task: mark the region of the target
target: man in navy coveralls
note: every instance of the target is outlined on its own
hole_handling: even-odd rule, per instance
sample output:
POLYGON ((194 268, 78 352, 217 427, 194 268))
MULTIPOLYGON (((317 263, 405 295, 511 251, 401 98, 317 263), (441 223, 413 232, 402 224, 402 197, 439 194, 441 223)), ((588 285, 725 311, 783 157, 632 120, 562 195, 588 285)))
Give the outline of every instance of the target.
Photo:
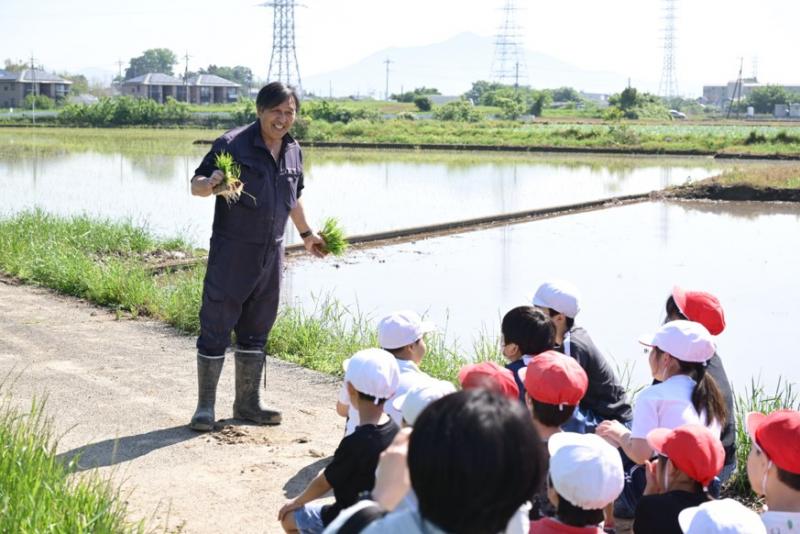
POLYGON ((240 167, 244 191, 238 201, 229 205, 224 198, 217 196, 200 315, 200 334, 197 341, 198 405, 189 427, 202 431, 212 430, 215 422, 214 406, 217 387, 232 329, 236 335, 235 362, 235 399, 232 417, 272 426, 281 422, 281 413, 262 407, 259 396, 259 384, 265 364, 264 346, 277 315, 284 249, 283 240, 287 218, 291 218, 302 238, 307 251, 317 257, 324 256, 322 239, 313 232, 307 222, 301 199, 304 179, 300 146, 288 133, 299 110, 299 98, 293 89, 273 81, 261 89, 256 101, 258 119, 252 124, 231 130, 216 140, 191 179, 192 194, 203 198, 216 193, 215 187, 223 181, 223 173, 215 167, 216 154, 228 151, 240 167))

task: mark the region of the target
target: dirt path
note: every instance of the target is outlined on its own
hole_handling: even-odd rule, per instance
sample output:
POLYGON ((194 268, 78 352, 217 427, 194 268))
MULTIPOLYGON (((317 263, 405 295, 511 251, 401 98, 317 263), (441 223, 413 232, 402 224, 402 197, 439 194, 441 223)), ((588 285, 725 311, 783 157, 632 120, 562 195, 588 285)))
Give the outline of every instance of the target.
MULTIPOLYGON (((334 410, 338 383, 334 378, 269 358, 265 401, 283 411, 284 423, 277 427, 247 426, 225 420, 221 431, 203 435, 185 428, 196 403, 195 340, 154 321, 119 319, 107 310, 44 290, 15 284, 0 278, 0 381, 7 376, 3 389, 13 391, 13 402, 26 409, 34 396, 48 395, 46 412, 53 417, 60 455, 67 458, 79 453, 81 469, 94 469, 118 483, 134 519, 146 518, 148 527, 174 532, 282 532, 274 517, 286 498, 296 495, 327 462, 342 434, 343 423, 334 410)), ((222 373, 217 400, 217 418, 230 417, 233 398, 233 361, 229 358, 222 373)))

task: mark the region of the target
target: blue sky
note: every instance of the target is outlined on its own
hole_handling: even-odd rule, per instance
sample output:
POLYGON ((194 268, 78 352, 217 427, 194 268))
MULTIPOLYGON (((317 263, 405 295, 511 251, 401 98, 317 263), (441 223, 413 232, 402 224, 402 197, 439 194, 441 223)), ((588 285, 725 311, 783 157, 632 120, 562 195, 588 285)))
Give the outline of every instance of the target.
MULTIPOLYGON (((270 52, 272 25, 271 10, 257 6, 258 1, 140 0, 134 3, 115 0, 73 0, 69 2, 50 0, 1 0, 0 15, 4 28, 0 36, 0 58, 23 59, 34 55, 48 70, 116 73, 118 59, 126 61, 149 47, 168 47, 181 55, 188 49, 191 69, 214 64, 249 66, 258 76, 265 76, 270 52)), ((387 47, 417 46, 440 41, 463 31, 492 36, 500 23, 502 0, 467 1, 463 0, 301 0, 306 7, 297 10, 298 55, 304 76, 340 68, 387 47)), ((705 83, 721 83, 735 77, 741 56, 745 61, 745 75, 753 71, 753 58, 757 58, 759 79, 772 83, 800 83, 800 64, 797 59, 800 2, 796 0, 766 0, 756 3, 733 0, 678 0, 677 75, 681 92, 693 95, 705 83)), ((521 10, 517 21, 523 27, 525 47, 558 58, 583 69, 614 71, 637 80, 660 78, 662 57, 661 40, 663 0, 574 0, 569 3, 517 0, 521 10)))

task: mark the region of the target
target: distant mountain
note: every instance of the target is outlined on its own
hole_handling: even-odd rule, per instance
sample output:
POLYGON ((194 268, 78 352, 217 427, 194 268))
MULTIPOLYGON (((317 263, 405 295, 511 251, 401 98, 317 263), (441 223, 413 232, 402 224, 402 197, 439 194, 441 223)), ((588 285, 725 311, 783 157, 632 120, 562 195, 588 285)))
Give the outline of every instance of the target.
MULTIPOLYGON (((494 49, 494 37, 481 37, 473 33, 461 33, 445 41, 425 46, 386 49, 373 54, 350 66, 334 71, 307 76, 303 80, 304 89, 320 96, 327 96, 332 86, 333 96, 364 95, 383 97, 385 89, 385 60, 390 58, 389 93, 396 93, 422 86, 436 87, 444 94, 461 94, 470 88, 473 81, 490 79, 494 49)), ((550 56, 527 50, 525 54, 527 75, 524 81, 533 88, 553 88, 563 86, 570 86, 586 92, 605 93, 619 92, 628 83, 625 77, 617 73, 584 70, 550 56)))

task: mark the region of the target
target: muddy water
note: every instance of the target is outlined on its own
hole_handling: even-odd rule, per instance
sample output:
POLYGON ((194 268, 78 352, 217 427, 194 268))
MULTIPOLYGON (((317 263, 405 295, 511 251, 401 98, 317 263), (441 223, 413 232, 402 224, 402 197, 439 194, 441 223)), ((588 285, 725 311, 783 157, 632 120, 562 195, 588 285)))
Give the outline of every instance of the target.
POLYGON ((719 350, 733 384, 740 390, 759 374, 765 384, 774 385, 780 377, 797 382, 797 355, 789 333, 795 331, 800 293, 800 205, 688 202, 650 202, 568 216, 351 253, 342 261, 294 261, 286 274, 284 297, 310 307, 314 296, 329 294, 377 318, 393 309, 409 308, 424 312, 447 330, 447 336, 466 348, 481 331, 497 334, 501 315, 511 307, 526 303, 540 281, 553 277, 572 280, 584 294, 578 322, 587 328, 597 343, 619 364, 635 364, 633 384, 644 384, 650 370, 636 338, 658 327, 664 317, 663 307, 673 284, 710 291, 719 297, 726 311, 727 328, 718 338, 719 350))
MULTIPOLYGON (((375 232, 566 204, 619 195, 644 192, 718 173, 723 165, 706 158, 657 158, 535 155, 433 154, 403 152, 308 150, 306 154, 307 172, 304 198, 313 224, 318 224, 326 216, 337 216, 350 235, 375 232)), ((115 219, 129 219, 165 237, 180 235, 198 246, 207 246, 213 212, 213 201, 191 197, 188 182, 205 149, 187 147, 186 155, 172 156, 113 153, 73 152, 35 157, 29 156, 0 159, 0 188, 5 191, 18 191, 24 194, 0 195, 0 216, 36 206, 58 214, 84 213, 115 219)), ((289 231, 286 242, 295 242, 295 232, 289 231)))

